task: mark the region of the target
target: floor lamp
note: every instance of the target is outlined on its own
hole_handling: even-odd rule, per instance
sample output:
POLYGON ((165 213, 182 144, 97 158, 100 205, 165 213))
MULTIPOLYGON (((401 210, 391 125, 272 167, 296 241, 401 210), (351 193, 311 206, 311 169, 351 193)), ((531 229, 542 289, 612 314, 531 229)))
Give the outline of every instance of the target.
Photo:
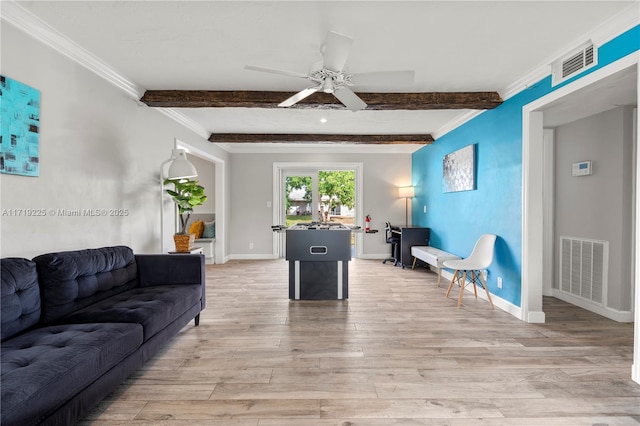
POLYGON ((415 195, 415 191, 413 186, 407 186, 405 187, 398 187, 398 197, 401 198, 405 198, 405 226, 408 226, 408 202, 409 198, 413 198, 415 195))
POLYGON ((160 243, 161 253, 165 253, 164 246, 164 202, 164 181, 167 179, 185 179, 197 177, 197 172, 193 164, 189 162, 186 156, 186 151, 183 149, 173 149, 171 157, 160 165, 160 177, 161 195, 160 199, 161 203, 160 218, 160 225, 161 229, 160 236, 160 243), (167 173, 165 171, 165 166, 170 163, 167 173))

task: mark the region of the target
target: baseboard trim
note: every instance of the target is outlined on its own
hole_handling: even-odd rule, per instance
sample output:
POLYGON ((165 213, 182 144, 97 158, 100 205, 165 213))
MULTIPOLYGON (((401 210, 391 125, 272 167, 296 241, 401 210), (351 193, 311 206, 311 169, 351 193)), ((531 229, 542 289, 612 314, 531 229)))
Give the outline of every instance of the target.
POLYGON ((527 323, 531 323, 544 324, 546 321, 546 317, 544 312, 540 311, 530 311, 527 316, 526 321, 527 323))
POLYGON ((228 256, 228 260, 270 260, 277 259, 277 256, 274 255, 270 253, 268 254, 236 254, 228 256))
POLYGON ((363 254, 357 257, 360 259, 369 260, 379 260, 381 261, 389 257, 389 253, 385 253, 387 254, 363 254))
POLYGON ((621 311, 595 304, 580 298, 574 297, 566 293, 558 291, 555 288, 552 296, 558 299, 572 304, 610 319, 614 321, 627 323, 634 322, 634 314, 630 311, 621 311))

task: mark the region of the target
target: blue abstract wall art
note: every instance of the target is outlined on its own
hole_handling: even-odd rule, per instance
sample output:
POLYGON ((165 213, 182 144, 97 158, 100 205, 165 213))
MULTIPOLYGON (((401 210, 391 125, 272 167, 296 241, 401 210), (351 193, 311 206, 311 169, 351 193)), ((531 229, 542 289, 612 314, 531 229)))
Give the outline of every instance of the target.
POLYGON ((0 173, 29 176, 39 176, 39 141, 40 119, 40 91, 5 76, 0 76, 0 173))

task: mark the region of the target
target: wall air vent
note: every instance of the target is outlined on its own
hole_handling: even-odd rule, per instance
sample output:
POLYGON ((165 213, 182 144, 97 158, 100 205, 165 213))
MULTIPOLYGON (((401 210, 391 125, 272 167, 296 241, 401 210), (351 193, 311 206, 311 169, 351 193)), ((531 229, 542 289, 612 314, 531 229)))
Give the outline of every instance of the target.
POLYGON ((604 306, 607 289, 608 261, 609 245, 608 241, 592 240, 574 237, 560 236, 560 291, 599 305, 604 306))
POLYGON ((552 64, 553 71, 552 75, 553 85, 556 85, 593 66, 597 63, 597 50, 591 41, 589 41, 567 55, 559 59, 552 64))

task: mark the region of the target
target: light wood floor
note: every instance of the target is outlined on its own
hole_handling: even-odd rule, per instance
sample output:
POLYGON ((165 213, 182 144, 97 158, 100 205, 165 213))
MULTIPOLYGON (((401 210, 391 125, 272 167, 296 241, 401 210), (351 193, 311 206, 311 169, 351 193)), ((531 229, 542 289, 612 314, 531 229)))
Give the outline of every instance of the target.
POLYGON ((486 301, 465 294, 463 308, 456 309, 456 297, 445 298, 446 285, 436 288, 436 275, 426 269, 406 270, 376 261, 355 259, 350 264, 350 297, 348 301, 288 301, 288 264, 285 260, 239 261, 207 266, 207 308, 202 314, 200 326, 187 325, 168 347, 128 380, 81 423, 85 425, 226 425, 238 426, 361 425, 533 425, 640 425, 640 386, 631 380, 633 325, 617 323, 554 299, 545 299, 546 324, 526 324, 499 310, 491 311, 486 301))

